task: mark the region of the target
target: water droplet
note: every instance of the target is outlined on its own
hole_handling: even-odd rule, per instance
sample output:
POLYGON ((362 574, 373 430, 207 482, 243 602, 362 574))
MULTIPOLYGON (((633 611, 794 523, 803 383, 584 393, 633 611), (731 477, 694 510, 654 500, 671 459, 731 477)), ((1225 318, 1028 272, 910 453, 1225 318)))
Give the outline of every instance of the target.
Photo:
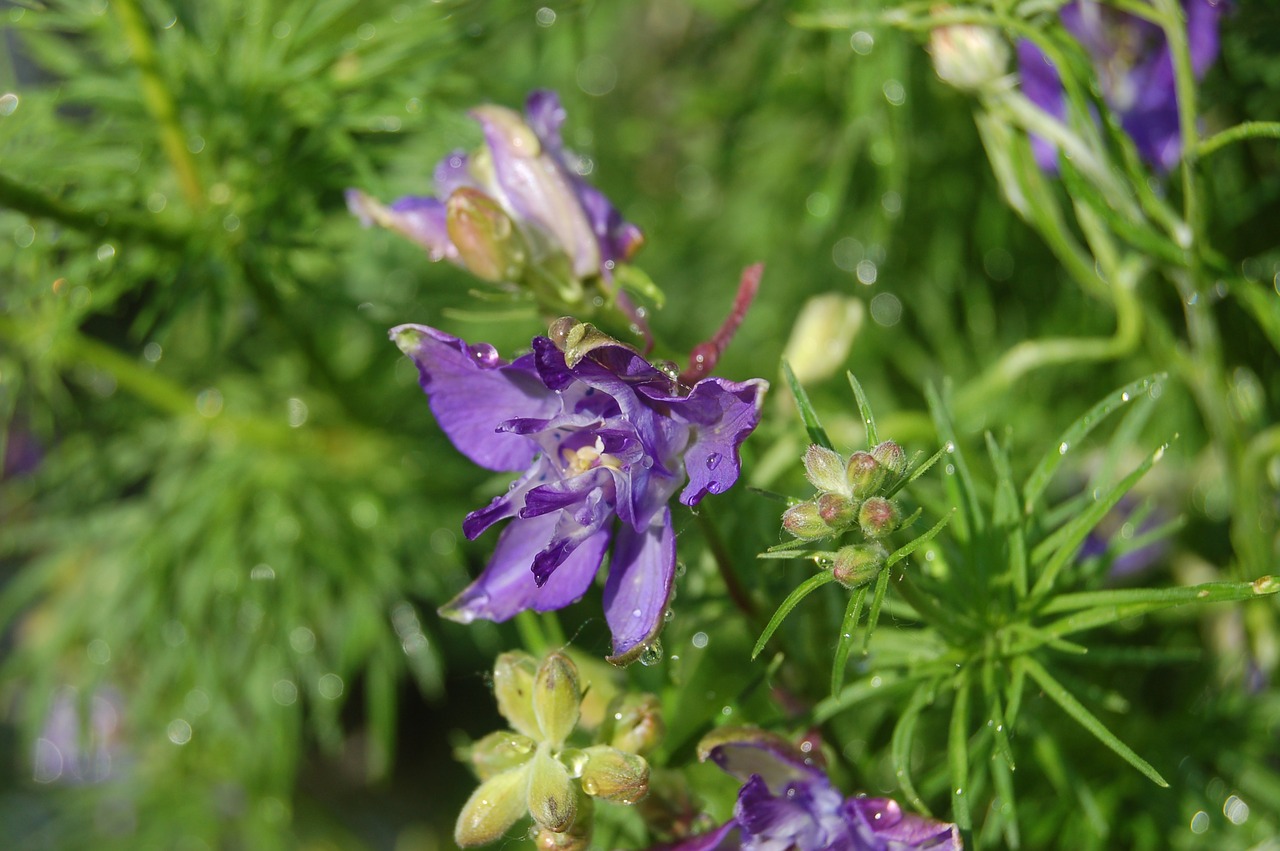
POLYGON ((582 791, 589 796, 595 796, 599 790, 598 784, 594 779, 588 778, 582 780, 582 791))
POLYGON ((664 653, 660 640, 655 640, 643 648, 639 657, 639 661, 642 665, 647 667, 655 665, 662 661, 664 653))
POLYGON ((471 356, 480 366, 488 368, 497 365, 500 359, 498 352, 492 345, 485 343, 479 343, 471 346, 471 356))
POLYGON ((673 620, 674 616, 674 609, 668 609, 664 611, 663 617, 664 623, 669 623, 673 620))
POLYGON ((633 618, 640 618, 643 613, 641 609, 637 608, 633 610, 632 615, 633 618))
POLYGON ((720 494, 724 488, 723 483, 717 481, 708 482, 707 489, 711 494, 720 494))
POLYGON ((1063 442, 1059 445, 1058 450, 1060 455, 1065 455, 1070 448, 1069 443, 1063 442))
POLYGON ((168 726, 167 731, 167 735, 170 741, 177 745, 184 745, 190 741, 192 734, 192 729, 190 724, 183 719, 179 718, 173 720, 168 726))
POLYGON ((948 453, 954 453, 956 448, 954 442, 948 441, 945 446, 945 451, 948 453))
POLYGON ((954 795, 958 797, 963 796, 964 792, 963 788, 956 788, 954 791, 954 795))
POLYGON ((719 464, 721 460, 720 454, 712 452, 706 457, 706 465, 708 470, 714 470, 719 464))
POLYGON ((704 632, 699 631, 694 634, 691 639, 691 642, 695 648, 705 648, 709 643, 709 636, 704 632))
POLYGON ((18 108, 20 100, 17 94, 10 92, 0 96, 0 115, 7 116, 12 114, 18 108))
POLYGON ((687 569, 686 564, 682 561, 677 561, 675 569, 675 577, 682 577, 686 575, 687 569))
POLYGON ((1122 402, 1129 402, 1131 397, 1128 391, 1122 393, 1121 398, 1122 402))

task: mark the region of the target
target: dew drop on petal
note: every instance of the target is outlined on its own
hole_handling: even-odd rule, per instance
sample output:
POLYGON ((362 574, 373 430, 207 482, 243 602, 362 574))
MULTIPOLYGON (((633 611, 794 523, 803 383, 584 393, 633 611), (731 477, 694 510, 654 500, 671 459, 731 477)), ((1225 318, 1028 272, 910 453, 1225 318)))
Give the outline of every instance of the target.
POLYGON ((642 665, 647 667, 655 665, 662 661, 664 653, 662 645, 660 641, 655 639, 654 641, 644 647, 639 657, 639 661, 642 665))
POLYGON ((471 356, 477 363, 484 367, 491 367, 497 364, 499 360, 499 356, 497 351, 492 345, 485 343, 479 343, 471 346, 471 356))
POLYGON ((706 459, 706 465, 708 470, 714 470, 720 464, 721 456, 719 453, 710 453, 706 459))

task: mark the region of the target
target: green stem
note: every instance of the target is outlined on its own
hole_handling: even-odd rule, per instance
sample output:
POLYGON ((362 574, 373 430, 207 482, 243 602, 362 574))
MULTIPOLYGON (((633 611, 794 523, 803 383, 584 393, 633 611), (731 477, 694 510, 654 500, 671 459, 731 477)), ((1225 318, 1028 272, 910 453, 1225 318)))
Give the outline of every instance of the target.
POLYGON ((157 124, 161 145, 175 173, 182 191, 191 207, 198 210, 205 206, 206 200, 199 175, 186 144, 185 136, 179 123, 175 99, 159 70, 154 42, 147 21, 135 0, 116 0, 114 5, 134 62, 141 74, 141 86, 145 106, 157 124))
POLYGON ((693 512, 702 531, 719 573, 725 584, 728 595, 735 606, 753 622, 758 620, 758 612, 746 588, 733 570, 733 560, 716 527, 707 514, 707 508, 704 506, 693 512))
POLYGON ((124 238, 141 238, 151 243, 170 248, 183 247, 184 241, 182 236, 134 214, 114 211, 76 209, 53 197, 0 174, 0 205, 15 210, 33 218, 50 219, 82 232, 124 238))
POLYGON ((1222 131, 1200 142, 1195 146, 1193 159, 1199 159, 1207 156, 1230 144, 1251 139, 1261 138, 1280 139, 1280 122, 1246 122, 1222 131))
POLYGON ((1194 170, 1198 151, 1196 83, 1188 45, 1183 12, 1177 0, 1157 0, 1157 6, 1163 19, 1161 23, 1168 42, 1172 58, 1178 106, 1180 132, 1184 154, 1181 169, 1184 198, 1184 218, 1190 230, 1190 244, 1184 246, 1192 263, 1193 271, 1198 271, 1197 249, 1201 241, 1199 237, 1202 231, 1194 170))

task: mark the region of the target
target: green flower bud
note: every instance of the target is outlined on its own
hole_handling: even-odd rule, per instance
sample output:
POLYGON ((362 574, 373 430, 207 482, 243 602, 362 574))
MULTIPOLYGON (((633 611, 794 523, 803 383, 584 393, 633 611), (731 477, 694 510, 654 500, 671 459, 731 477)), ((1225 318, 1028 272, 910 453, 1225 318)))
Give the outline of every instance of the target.
POLYGON ((561 653, 553 653, 546 657, 537 669, 533 686, 533 707, 542 739, 554 749, 559 749, 577 724, 581 699, 577 668, 567 656, 561 653))
POLYGON ((814 502, 804 502, 788 508, 782 515, 782 526, 789 533, 798 538, 806 540, 814 540, 830 536, 832 532, 820 515, 818 505, 814 502))
POLYGON ((864 501, 858 512, 858 523, 864 535, 869 538, 876 539, 883 537, 896 530, 901 518, 901 513, 896 503, 882 497, 872 497, 864 501))
POLYGON ((954 24, 933 29, 930 35, 929 48, 936 72, 942 80, 962 91, 978 91, 988 86, 1005 75, 1010 53, 1009 48, 998 29, 990 27, 967 24, 954 24))
POLYGON ((463 186, 452 193, 446 202, 446 227, 449 236, 467 270, 483 280, 494 282, 516 282, 522 277, 526 258, 526 249, 522 238, 508 215, 498 203, 480 190, 463 186))
POLYGON ((841 530, 851 525, 856 521, 858 505, 848 497, 833 493, 824 493, 817 499, 818 513, 822 520, 834 530, 841 530))
POLYGON ((493 684, 499 712, 516 731, 536 741, 543 737, 534 711, 533 700, 533 689, 534 677, 537 671, 537 663, 529 654, 519 651, 500 654, 495 664, 493 684))
POLYGON ((589 796, 617 803, 631 805, 644 798, 648 791, 649 769, 647 761, 637 754, 625 752, 609 746, 600 745, 585 749, 589 757, 581 778, 582 791, 589 796))
POLYGON ((852 589, 865 585, 877 577, 884 566, 887 555, 886 550, 878 544, 861 544, 846 546, 837 552, 832 569, 833 577, 847 588, 852 589))
POLYGON ((833 450, 814 444, 808 448, 804 457, 805 475, 819 492, 848 493, 848 485, 844 475, 845 462, 841 456, 833 450))
POLYGON ((473 793, 462 809, 455 827, 455 841, 459 847, 470 847, 491 843, 507 832, 515 822, 527 813, 530 766, 525 765, 498 774, 482 783, 473 793))
POLYGON ((885 440, 872 449, 871 454, 881 465, 887 469, 892 477, 896 479, 904 473, 907 465, 907 460, 905 452, 900 445, 891 440, 885 440))
POLYGON ((529 761, 536 747, 536 743, 528 737, 508 731, 500 731, 489 734, 466 749, 466 758, 470 761, 481 780, 487 780, 503 772, 529 761))
POLYGON ((549 329, 549 337, 564 354, 566 365, 571 369, 584 359, 592 350, 605 346, 621 346, 625 345, 601 331, 590 323, 579 323, 571 317, 563 317, 553 322, 549 329))
POLYGON ((885 480, 887 472, 872 454, 864 451, 853 452, 849 459, 846 470, 846 477, 851 494, 856 498, 864 498, 877 492, 885 480))
POLYGON ((557 832, 563 832, 571 826, 576 816, 576 801, 573 783, 566 767, 552 755, 549 747, 544 743, 538 747, 528 769, 529 777, 527 800, 527 811, 541 827, 557 832))
POLYGON ((575 810, 577 814, 573 823, 566 830, 557 832, 541 827, 534 837, 534 847, 540 851, 586 851, 590 848, 594 822, 594 804, 590 798, 578 790, 576 794, 575 810))
POLYGON ((651 751, 662 739, 665 734, 665 727, 658 698, 650 693, 637 696, 627 695, 614 710, 609 728, 608 744, 620 750, 642 755, 651 751))

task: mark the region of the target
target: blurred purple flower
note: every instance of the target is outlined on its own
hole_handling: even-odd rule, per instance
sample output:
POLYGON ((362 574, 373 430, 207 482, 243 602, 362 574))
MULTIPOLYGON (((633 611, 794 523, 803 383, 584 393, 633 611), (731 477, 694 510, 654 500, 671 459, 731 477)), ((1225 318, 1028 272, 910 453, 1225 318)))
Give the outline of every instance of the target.
POLYGON ((750 728, 722 728, 704 739, 700 747, 700 759, 709 759, 743 782, 731 821, 714 830, 673 844, 660 846, 651 851, 836 851, 958 851, 963 847, 957 826, 902 812, 900 806, 889 798, 844 797, 810 758, 777 735, 750 728))
POLYGON ((435 196, 406 196, 387 207, 357 190, 347 190, 348 207, 368 226, 376 223, 396 231, 426 247, 433 260, 447 259, 489 280, 504 280, 527 262, 539 267, 565 258, 574 277, 580 280, 599 275, 607 277, 616 263, 629 260, 644 242, 639 228, 626 221, 603 194, 577 174, 563 146, 560 129, 567 115, 554 91, 538 90, 528 96, 524 117, 505 107, 490 105, 477 106, 470 113, 482 126, 486 146, 473 154, 458 150, 445 157, 434 169, 435 196))
POLYGON ((32 473, 39 467, 44 455, 43 448, 32 433, 26 429, 16 424, 10 426, 4 442, 4 453, 0 470, 0 480, 19 477, 32 473))
POLYGON ((1099 523, 1084 540, 1077 555, 1078 561, 1105 556, 1109 551, 1117 553, 1110 565, 1107 576, 1114 580, 1121 580, 1138 575, 1164 558, 1171 549, 1168 537, 1160 537, 1141 546, 1126 548, 1123 542, 1152 532, 1162 524, 1165 515, 1157 509, 1145 515, 1134 528, 1132 521, 1141 504, 1133 498, 1123 498, 1099 523))
MULTIPOLYGON (((1062 25, 1080 42, 1092 58, 1104 99, 1136 146, 1141 157, 1163 173, 1177 165, 1182 151, 1172 55, 1163 30, 1152 22, 1091 0, 1074 0, 1060 9, 1062 25)), ((1060 121, 1066 118, 1066 105, 1059 71, 1033 42, 1022 39, 1017 48, 1023 94, 1060 121)), ((1218 56, 1218 20, 1228 7, 1226 0, 1182 0, 1193 70, 1198 80, 1218 56)), ((1057 147, 1041 137, 1032 137, 1036 160, 1045 171, 1057 172, 1057 147)))
POLYGON ((101 689, 93 694, 88 704, 89 720, 84 723, 76 689, 63 687, 55 696, 36 744, 33 756, 33 772, 35 780, 42 783, 64 782, 75 783, 95 783, 106 779, 114 773, 113 764, 121 754, 120 694, 111 688, 101 689))
POLYGON ((569 357, 547 336, 533 339, 532 352, 508 364, 488 344, 470 344, 428 326, 404 325, 391 330, 392 339, 418 365, 421 386, 443 431, 463 454, 483 468, 524 472, 505 493, 464 519, 463 531, 470 540, 498 521, 511 518, 485 571, 440 612, 463 623, 478 618, 501 622, 524 610, 549 611, 567 606, 584 595, 612 543, 612 557, 604 595, 605 617, 613 635, 612 662, 622 665, 636 658, 660 631, 675 569, 675 538, 668 501, 683 485, 679 501, 688 506, 730 487, 739 476, 738 447, 757 424, 766 381, 757 379, 739 383, 708 377, 688 389, 651 365, 634 350, 599 334, 588 349, 571 348, 569 357))

